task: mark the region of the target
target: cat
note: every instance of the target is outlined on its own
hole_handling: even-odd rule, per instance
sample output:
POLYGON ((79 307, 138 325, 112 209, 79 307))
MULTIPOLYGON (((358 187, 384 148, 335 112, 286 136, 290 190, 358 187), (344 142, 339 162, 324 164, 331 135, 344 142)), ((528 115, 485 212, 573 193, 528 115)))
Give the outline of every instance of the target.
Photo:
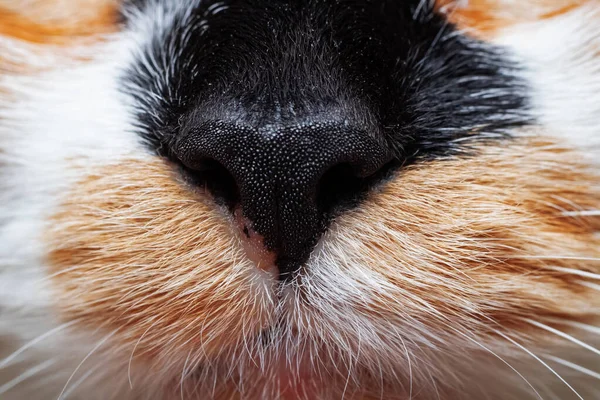
POLYGON ((0 399, 41 399, 388 399, 600 399, 600 3, 595 0, 462 1, 388 0, 0 0, 0 399))

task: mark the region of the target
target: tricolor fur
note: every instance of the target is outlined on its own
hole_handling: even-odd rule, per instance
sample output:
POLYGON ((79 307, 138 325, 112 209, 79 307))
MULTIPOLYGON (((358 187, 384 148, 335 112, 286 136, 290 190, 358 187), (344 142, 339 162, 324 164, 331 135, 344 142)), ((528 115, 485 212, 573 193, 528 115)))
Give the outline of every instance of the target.
POLYGON ((597 399, 600 395, 600 5, 597 0, 459 1, 365 1, 153 0, 121 2, 106 0, 0 0, 0 398, 5 399, 422 399, 597 399), (380 176, 317 224, 325 226, 298 273, 285 282, 253 264, 230 209, 213 195, 212 188, 195 185, 178 156, 183 131, 212 115, 224 116, 247 127, 264 123, 255 116, 268 110, 270 127, 289 117, 339 114, 389 144, 394 159, 380 176), (399 12, 398 45, 391 46, 394 34, 360 14, 377 12, 378 7, 399 12), (266 31, 255 31, 254 21, 235 17, 265 18, 266 31), (348 33, 372 30, 389 41, 348 33), (304 6, 307 19, 293 19, 304 6), (247 34, 239 42, 226 35, 247 34), (362 65, 364 55, 378 62, 362 65), (322 34, 331 23, 334 33, 322 34))

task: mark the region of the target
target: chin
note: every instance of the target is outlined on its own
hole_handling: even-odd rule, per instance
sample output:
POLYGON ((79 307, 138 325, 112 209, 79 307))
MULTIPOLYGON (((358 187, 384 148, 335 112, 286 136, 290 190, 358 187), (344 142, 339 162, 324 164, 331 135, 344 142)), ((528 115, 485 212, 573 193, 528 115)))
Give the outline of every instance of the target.
POLYGON ((0 399, 71 399, 160 400, 293 399, 417 400, 594 399, 600 395, 600 5, 596 0, 527 1, 515 5, 499 1, 285 0, 79 0, 64 4, 56 0, 38 0, 22 4, 0 0, 0 399))

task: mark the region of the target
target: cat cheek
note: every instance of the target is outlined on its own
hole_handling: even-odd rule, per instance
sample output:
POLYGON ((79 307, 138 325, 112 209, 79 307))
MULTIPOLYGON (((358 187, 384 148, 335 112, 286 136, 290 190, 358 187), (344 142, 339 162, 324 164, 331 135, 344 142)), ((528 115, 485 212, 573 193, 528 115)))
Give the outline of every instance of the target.
MULTIPOLYGON (((474 332, 486 335, 498 327, 527 334, 533 332, 540 337, 549 336, 524 319, 529 318, 547 322, 553 319, 592 323, 600 302, 592 277, 599 272, 596 261, 600 256, 600 239, 596 233, 600 227, 600 219, 593 211, 600 207, 599 176, 578 152, 562 146, 553 139, 540 137, 535 139, 519 140, 500 149, 488 147, 469 158, 431 162, 407 168, 378 192, 372 194, 362 207, 347 213, 336 221, 323 247, 324 259, 353 260, 324 268, 329 273, 355 278, 346 287, 365 286, 372 292, 368 306, 355 304, 374 320, 396 321, 398 327, 406 324, 406 317, 427 328, 434 340, 455 342, 465 340, 447 326, 452 318, 474 332)), ((415 331, 413 341, 423 340, 421 333, 415 331)))
POLYGON ((241 343, 246 335, 257 334, 270 323, 273 316, 269 276, 254 266, 246 256, 227 216, 201 194, 192 195, 174 176, 169 166, 161 161, 145 161, 129 160, 97 171, 78 183, 66 197, 59 212, 54 215, 50 231, 46 232, 49 272, 58 296, 55 303, 62 318, 90 332, 99 328, 107 332, 114 332, 114 340, 131 352, 135 346, 135 358, 143 357, 167 366, 171 360, 181 361, 193 350, 209 358, 241 343))

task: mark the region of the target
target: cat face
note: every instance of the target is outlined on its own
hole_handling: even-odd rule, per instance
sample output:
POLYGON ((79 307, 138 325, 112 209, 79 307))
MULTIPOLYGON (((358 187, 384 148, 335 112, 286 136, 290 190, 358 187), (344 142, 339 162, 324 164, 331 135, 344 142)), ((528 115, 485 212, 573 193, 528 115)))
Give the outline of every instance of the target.
POLYGON ((599 9, 595 2, 536 3, 535 7, 500 10, 495 2, 352 1, 150 0, 118 4, 91 1, 89 15, 75 11, 34 26, 21 11, 6 9, 0 63, 0 274, 0 395, 15 398, 298 399, 592 398, 597 395, 600 253, 599 222, 600 190, 597 159, 600 118, 598 36, 599 9))

